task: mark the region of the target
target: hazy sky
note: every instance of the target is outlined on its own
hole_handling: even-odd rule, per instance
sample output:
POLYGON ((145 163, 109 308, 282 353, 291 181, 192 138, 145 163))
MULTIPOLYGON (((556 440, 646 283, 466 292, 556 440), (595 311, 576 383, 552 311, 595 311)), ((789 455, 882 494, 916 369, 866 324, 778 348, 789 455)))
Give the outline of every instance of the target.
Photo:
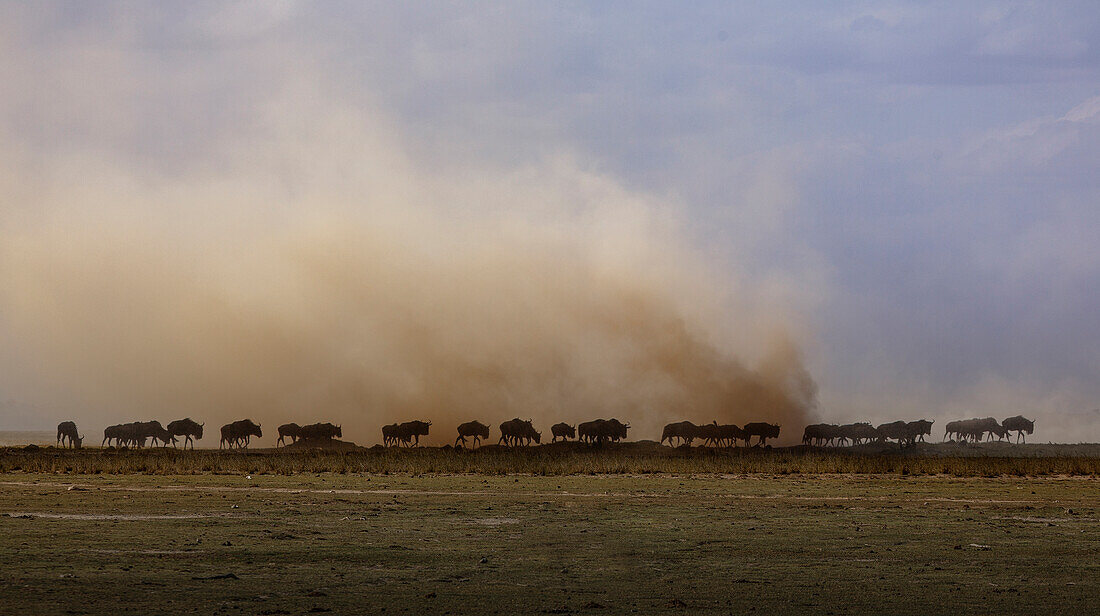
MULTIPOLYGON (((1041 440, 1100 440, 1100 131, 1100 6, 1094 2, 440 3, 284 2, 227 3, 0 3, 0 189, 0 240, 38 242, 42 231, 113 224, 114 216, 172 235, 198 221, 233 220, 223 228, 286 226, 331 189, 343 203, 364 186, 386 185, 387 203, 415 203, 447 194, 446 220, 533 218, 566 234, 593 226, 577 219, 577 204, 610 200, 644 204, 647 238, 667 228, 710 273, 706 285, 727 287, 745 320, 720 327, 736 350, 738 328, 762 328, 761 314, 773 315, 796 342, 819 389, 817 415, 826 420, 1038 415, 1041 440), (570 188, 578 182, 594 182, 600 190, 570 188)), ((13 427, 32 427, 82 409, 53 410, 39 356, 14 319, 0 311, 0 411, 13 427)))

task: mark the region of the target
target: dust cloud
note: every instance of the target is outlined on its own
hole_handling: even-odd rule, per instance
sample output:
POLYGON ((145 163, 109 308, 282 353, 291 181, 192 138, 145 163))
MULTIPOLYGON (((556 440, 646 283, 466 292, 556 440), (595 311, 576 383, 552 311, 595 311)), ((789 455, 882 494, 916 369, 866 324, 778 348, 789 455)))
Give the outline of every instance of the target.
POLYGON ((216 446, 217 425, 247 416, 261 423, 269 445, 280 422, 332 421, 343 425, 345 438, 365 444, 379 441, 381 424, 412 419, 432 420, 431 443, 452 442, 457 423, 477 419, 492 425, 513 417, 532 418, 548 439, 551 423, 614 416, 632 424, 631 439, 658 439, 666 421, 779 422, 787 442, 795 438, 816 404, 816 389, 788 332, 796 331, 768 295, 694 246, 673 205, 630 191, 566 158, 526 169, 423 170, 404 156, 391 135, 372 133, 361 142, 341 136, 351 129, 330 115, 330 153, 293 134, 294 148, 269 145, 264 155, 167 179, 136 172, 125 163, 76 159, 52 161, 53 172, 36 186, 12 173, 0 181, 23 201, 0 212, 0 334, 9 367, 8 396, 42 408, 42 422, 74 418, 92 441, 108 423, 153 418, 165 421, 187 416, 206 423, 208 436, 200 445, 216 446))

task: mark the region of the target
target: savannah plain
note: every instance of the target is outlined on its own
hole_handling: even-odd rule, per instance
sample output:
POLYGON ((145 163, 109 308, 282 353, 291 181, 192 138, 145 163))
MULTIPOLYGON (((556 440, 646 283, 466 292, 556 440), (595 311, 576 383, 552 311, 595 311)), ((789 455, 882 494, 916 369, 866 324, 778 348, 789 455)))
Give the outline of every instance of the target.
POLYGON ((531 614, 728 613, 888 614, 1094 613, 1100 594, 1100 492, 1096 483, 1098 457, 1044 450, 1044 446, 1000 447, 1000 455, 937 444, 907 456, 798 450, 713 452, 658 449, 639 444, 630 449, 589 452, 542 447, 526 452, 488 449, 473 453, 449 450, 324 452, 77 452, 4 450, 0 455, 0 546, 3 550, 0 602, 5 613, 68 614, 119 613, 269 614, 520 613, 531 614))

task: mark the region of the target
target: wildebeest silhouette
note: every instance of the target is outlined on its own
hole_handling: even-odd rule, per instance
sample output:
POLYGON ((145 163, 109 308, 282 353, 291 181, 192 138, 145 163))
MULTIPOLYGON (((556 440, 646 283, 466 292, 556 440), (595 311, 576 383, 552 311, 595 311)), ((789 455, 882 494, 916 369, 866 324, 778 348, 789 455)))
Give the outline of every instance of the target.
POLYGON ((838 426, 836 439, 838 445, 857 445, 873 441, 878 440, 879 434, 876 428, 867 422, 857 422, 838 426))
POLYGON ((832 424, 812 424, 805 427, 802 443, 807 445, 822 446, 830 445, 837 438, 839 431, 839 426, 832 424))
POLYGON ((879 441, 892 440, 896 440, 902 448, 910 444, 910 440, 915 440, 916 436, 911 430, 906 422, 901 420, 882 424, 876 427, 879 441))
POLYGON ((718 425, 716 436, 717 436, 716 444, 719 446, 734 447, 738 439, 745 440, 747 447, 748 443, 748 434, 741 427, 731 424, 718 425))
POLYGON ((1017 444, 1022 439, 1026 444, 1026 438, 1023 433, 1029 434, 1033 434, 1034 426, 1034 421, 1027 419, 1019 415, 1013 417, 1007 418, 1002 422, 1002 426, 1008 431, 1017 433, 1017 444))
POLYGON ((315 423, 300 427, 299 434, 300 438, 311 440, 330 440, 338 437, 342 437, 342 430, 341 426, 326 422, 324 423, 315 423))
POLYGON ((907 425, 915 436, 914 437, 914 444, 916 440, 925 441, 925 436, 931 434, 931 430, 934 420, 922 420, 909 421, 907 425))
POLYGON ((749 444, 753 437, 759 438, 758 446, 763 446, 768 438, 778 438, 780 433, 780 426, 773 424, 762 422, 752 422, 745 424, 743 429, 746 437, 746 444, 749 444))
POLYGON ((400 436, 400 428, 399 424, 394 423, 382 426, 383 442, 384 446, 396 445, 398 443, 400 436))
POLYGON ((115 445, 120 447, 124 446, 136 448, 144 447, 148 439, 153 438, 160 441, 166 432, 159 422, 154 420, 146 422, 133 422, 111 426, 104 430, 104 439, 103 444, 110 445, 112 440, 115 441, 115 445))
POLYGON ((716 446, 719 441, 719 427, 716 421, 708 424, 703 424, 698 426, 698 436, 703 440, 703 446, 716 446))
POLYGON ((82 444, 83 436, 79 435, 76 424, 72 421, 65 421, 58 424, 57 429, 57 443, 63 447, 70 446, 75 449, 81 448, 82 444))
POLYGON ((576 438, 576 431, 575 427, 563 422, 555 424, 551 427, 552 437, 552 442, 556 442, 557 439, 567 440, 572 438, 576 438))
POLYGON ((629 426, 614 418, 609 420, 601 419, 579 423, 577 426, 577 435, 579 441, 595 444, 601 444, 609 440, 615 442, 626 438, 626 432, 629 426))
POLYGON ((529 445, 532 441, 537 444, 541 442, 541 433, 535 430, 531 420, 522 420, 517 418, 500 423, 501 437, 498 442, 513 446, 518 446, 522 440, 524 445, 529 445))
POLYGON ((460 441, 463 447, 466 447, 466 437, 473 437, 473 446, 477 447, 482 439, 489 439, 490 427, 475 420, 475 421, 466 422, 459 425, 457 429, 458 433, 455 443, 456 448, 460 441))
POLYGON ((690 446, 693 440, 700 437, 700 427, 689 421, 682 421, 680 422, 670 423, 665 426, 662 433, 661 443, 668 439, 670 445, 673 445, 673 439, 679 439, 681 444, 685 444, 690 446))
POLYGON ((157 441, 160 441, 162 447, 166 447, 170 442, 174 447, 176 444, 175 438, 170 431, 162 427, 155 427, 151 429, 149 436, 152 440, 151 445, 155 445, 157 441))
POLYGON ((202 439, 204 425, 196 422, 189 418, 179 420, 172 421, 168 424, 167 430, 173 438, 172 439, 173 446, 177 445, 174 437, 181 436, 185 439, 183 445, 185 450, 189 442, 194 450, 194 440, 202 439))
POLYGON ((710 423, 696 426, 696 437, 703 439, 703 446, 727 447, 731 447, 735 446, 738 439, 746 440, 747 445, 747 434, 743 429, 735 425, 729 424, 719 425, 716 420, 710 423))
POLYGON ((431 421, 426 421, 414 420, 412 421, 404 422, 398 426, 401 439, 404 443, 408 444, 411 438, 415 441, 412 446, 419 446, 419 436, 428 436, 431 421))
POLYGON ((293 444, 301 436, 301 426, 296 423, 289 423, 278 426, 278 438, 276 444, 277 448, 280 445, 286 445, 285 440, 288 436, 293 444))
POLYGON ((992 417, 950 421, 946 426, 944 440, 953 435, 952 441, 956 435, 960 441, 968 441, 979 442, 983 440, 987 433, 991 441, 993 435, 1000 433, 1002 429, 999 423, 992 417))
POLYGON ((113 441, 119 446, 121 446, 125 431, 126 426, 123 424, 115 424, 104 429, 104 437, 101 446, 111 446, 113 441))
POLYGON ((244 419, 222 426, 219 448, 227 447, 231 449, 235 447, 238 448, 246 448, 250 443, 251 436, 262 437, 261 426, 253 422, 249 419, 244 419))

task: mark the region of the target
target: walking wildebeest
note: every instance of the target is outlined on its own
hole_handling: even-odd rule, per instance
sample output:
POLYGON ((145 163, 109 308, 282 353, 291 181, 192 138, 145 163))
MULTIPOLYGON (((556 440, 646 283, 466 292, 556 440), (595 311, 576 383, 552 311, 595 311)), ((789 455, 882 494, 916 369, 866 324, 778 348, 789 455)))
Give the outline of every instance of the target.
POLYGON ((993 435, 1001 432, 1001 426, 994 418, 988 417, 954 421, 947 423, 944 439, 945 441, 949 435, 957 435, 961 441, 968 441, 979 442, 983 440, 986 434, 989 434, 991 440, 993 435))
POLYGON ((481 439, 489 439, 490 427, 475 420, 475 421, 466 422, 459 425, 457 429, 458 435, 455 442, 456 448, 461 440, 463 448, 467 445, 466 437, 472 437, 474 448, 480 444, 481 439))
POLYGON ((626 432, 629 426, 613 418, 609 420, 599 419, 587 422, 583 422, 577 425, 577 433, 579 441, 590 443, 601 444, 607 440, 615 442, 626 438, 626 432))
POLYGON ((394 423, 382 426, 383 442, 384 446, 396 445, 398 443, 400 436, 400 428, 399 424, 394 423))
POLYGON ((328 422, 324 423, 316 423, 302 426, 299 431, 299 437, 305 440, 330 440, 338 437, 342 437, 342 427, 328 422))
POLYGON ((831 424, 812 424, 805 427, 802 443, 808 445, 820 446, 832 444, 833 440, 837 438, 839 430, 839 426, 831 424))
POLYGON ((575 427, 563 422, 552 425, 551 430, 553 437, 551 442, 555 442, 559 438, 566 440, 573 438, 576 438, 576 431, 575 427))
POLYGON ((1019 415, 1005 419, 1001 424, 1008 432, 1017 432, 1017 444, 1022 439, 1026 444, 1026 438, 1023 433, 1029 434, 1033 434, 1034 426, 1034 421, 1027 419, 1019 415))
POLYGON ((231 449, 235 447, 240 448, 246 448, 250 443, 251 436, 262 437, 261 426, 253 422, 249 419, 244 419, 224 425, 221 429, 221 433, 220 448, 228 446, 231 449))
POLYGON ((189 418, 184 418, 186 419, 171 421, 166 428, 172 437, 173 447, 176 443, 174 436, 185 436, 184 445, 185 450, 189 442, 194 450, 194 440, 202 439, 204 424, 197 423, 189 418))
POLYGON ((925 436, 931 434, 931 428, 935 421, 923 420, 908 421, 907 425, 913 435, 913 444, 915 444, 916 440, 925 441, 925 436))
POLYGON ((693 440, 700 437, 700 427, 689 421, 681 421, 667 424, 664 428, 662 434, 661 443, 668 439, 670 446, 673 445, 673 439, 679 439, 682 445, 686 445, 690 446, 693 440))
POLYGON ((502 443, 513 446, 518 446, 522 440, 524 445, 529 445, 533 440, 536 444, 541 442, 541 433, 535 430, 531 420, 522 420, 518 418, 503 422, 500 426, 501 437, 498 441, 498 445, 502 443))
POLYGON ((288 423, 279 426, 277 430, 278 432, 278 438, 275 446, 285 445, 285 439, 290 436, 292 443, 296 442, 301 435, 301 427, 296 423, 288 423))
POLYGON ((144 422, 132 422, 111 427, 105 430, 105 442, 109 442, 108 429, 113 431, 111 438, 117 439, 118 446, 126 446, 136 448, 145 447, 147 439, 161 440, 166 432, 158 420, 144 422))
POLYGON ((119 424, 106 427, 104 430, 104 439, 100 446, 112 446, 112 441, 115 441, 116 445, 117 446, 121 447, 123 438, 124 438, 126 425, 122 424, 119 424))
POLYGON ((747 447, 749 435, 741 428, 732 424, 724 424, 718 425, 717 434, 717 445, 722 446, 735 447, 738 439, 745 440, 747 447))
POLYGON ((876 429, 879 441, 892 440, 896 440, 901 447, 905 447, 915 441, 916 436, 913 431, 906 422, 900 420, 879 425, 876 429))
POLYGON ((75 449, 81 449, 83 437, 79 435, 76 424, 71 421, 64 421, 57 425, 57 443, 63 447, 70 446, 75 449))
POLYGON ((879 436, 877 429, 866 422, 855 423, 842 425, 837 428, 837 439, 839 445, 847 445, 850 440, 851 445, 858 445, 867 442, 878 440, 879 436))
POLYGON ((415 439, 415 443, 411 446, 419 446, 419 437, 428 435, 431 421, 426 421, 415 420, 402 423, 398 426, 402 442, 408 443, 411 439, 415 439))
POLYGON ((716 421, 711 422, 713 423, 698 425, 698 435, 703 441, 703 446, 705 447, 709 445, 717 446, 720 438, 719 431, 719 427, 716 421))
POLYGON ((767 438, 778 438, 780 433, 780 426, 763 422, 751 422, 744 425, 744 430, 746 437, 746 444, 750 443, 752 437, 759 437, 758 447, 764 445, 767 438))

